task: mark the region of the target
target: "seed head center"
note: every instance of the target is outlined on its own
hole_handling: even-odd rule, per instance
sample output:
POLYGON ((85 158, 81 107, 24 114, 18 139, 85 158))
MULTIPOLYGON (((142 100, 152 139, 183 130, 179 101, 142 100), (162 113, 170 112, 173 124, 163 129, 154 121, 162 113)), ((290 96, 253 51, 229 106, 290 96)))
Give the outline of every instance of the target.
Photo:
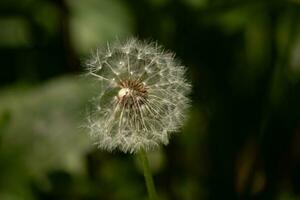
POLYGON ((147 89, 144 84, 138 81, 134 80, 124 80, 126 81, 121 81, 119 84, 120 89, 117 96, 119 103, 123 104, 125 107, 130 108, 137 108, 144 104, 147 100, 148 94, 147 89))

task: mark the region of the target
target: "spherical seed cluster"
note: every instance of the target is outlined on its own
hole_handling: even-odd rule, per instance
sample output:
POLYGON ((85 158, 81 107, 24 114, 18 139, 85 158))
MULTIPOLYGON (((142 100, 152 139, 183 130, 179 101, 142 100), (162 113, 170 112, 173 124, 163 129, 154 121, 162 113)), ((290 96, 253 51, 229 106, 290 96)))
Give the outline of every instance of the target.
POLYGON ((139 41, 135 39, 130 39, 123 43, 119 42, 109 45, 104 49, 97 49, 87 62, 88 74, 94 77, 100 87, 98 96, 95 103, 97 109, 89 116, 89 122, 90 134, 99 148, 111 151, 115 149, 132 153, 138 152, 141 148, 148 150, 157 148, 161 144, 168 144, 170 133, 177 131, 182 125, 186 116, 186 112, 189 105, 189 100, 187 96, 192 88, 185 78, 185 68, 179 65, 172 53, 165 53, 160 46, 155 43, 148 43, 139 41))

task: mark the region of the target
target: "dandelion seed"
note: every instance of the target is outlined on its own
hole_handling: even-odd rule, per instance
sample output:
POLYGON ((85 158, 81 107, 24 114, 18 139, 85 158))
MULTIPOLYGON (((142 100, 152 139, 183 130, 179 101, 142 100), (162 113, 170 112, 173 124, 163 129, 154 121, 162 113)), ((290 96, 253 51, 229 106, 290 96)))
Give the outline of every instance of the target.
POLYGON ((187 110, 189 106, 189 100, 187 96, 192 88, 189 83, 185 78, 185 68, 176 61, 173 54, 164 52, 162 48, 155 43, 148 43, 139 41, 135 39, 130 39, 124 43, 116 42, 112 44, 107 44, 107 49, 97 49, 96 52, 87 63, 88 74, 95 79, 95 82, 100 86, 99 95, 96 99, 95 104, 96 110, 90 115, 89 122, 90 134, 99 148, 110 151, 118 149, 124 152, 136 153, 142 149, 147 150, 155 149, 162 144, 166 145, 169 141, 170 134, 177 131, 183 125, 187 110))

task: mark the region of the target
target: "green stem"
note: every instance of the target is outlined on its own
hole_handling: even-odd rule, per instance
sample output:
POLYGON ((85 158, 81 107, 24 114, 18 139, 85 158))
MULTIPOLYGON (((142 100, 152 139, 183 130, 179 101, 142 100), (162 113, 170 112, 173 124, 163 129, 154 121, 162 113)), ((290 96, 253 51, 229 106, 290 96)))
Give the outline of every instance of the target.
POLYGON ((149 200, 157 200, 157 196, 156 192, 155 187, 152 176, 147 155, 144 149, 141 149, 139 153, 139 157, 143 167, 144 172, 144 176, 148 193, 149 197, 149 200))

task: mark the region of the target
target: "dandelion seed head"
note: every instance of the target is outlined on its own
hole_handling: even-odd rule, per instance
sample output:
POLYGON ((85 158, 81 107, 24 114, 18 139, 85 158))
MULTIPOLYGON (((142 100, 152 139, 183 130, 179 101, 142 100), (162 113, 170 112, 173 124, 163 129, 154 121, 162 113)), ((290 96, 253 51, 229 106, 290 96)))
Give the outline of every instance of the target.
POLYGON ((111 151, 117 149, 125 152, 136 153, 142 148, 146 150, 154 150, 163 144, 165 145, 169 143, 170 134, 179 130, 184 123, 189 105, 189 101, 188 94, 190 93, 191 87, 185 76, 185 67, 180 65, 172 53, 164 52, 163 48, 154 43, 148 43, 139 41, 135 39, 131 39, 124 42, 116 42, 104 48, 100 48, 96 50, 86 64, 88 73, 99 87, 98 95, 95 100, 95 110, 89 115, 88 125, 92 139, 99 148, 111 151))

